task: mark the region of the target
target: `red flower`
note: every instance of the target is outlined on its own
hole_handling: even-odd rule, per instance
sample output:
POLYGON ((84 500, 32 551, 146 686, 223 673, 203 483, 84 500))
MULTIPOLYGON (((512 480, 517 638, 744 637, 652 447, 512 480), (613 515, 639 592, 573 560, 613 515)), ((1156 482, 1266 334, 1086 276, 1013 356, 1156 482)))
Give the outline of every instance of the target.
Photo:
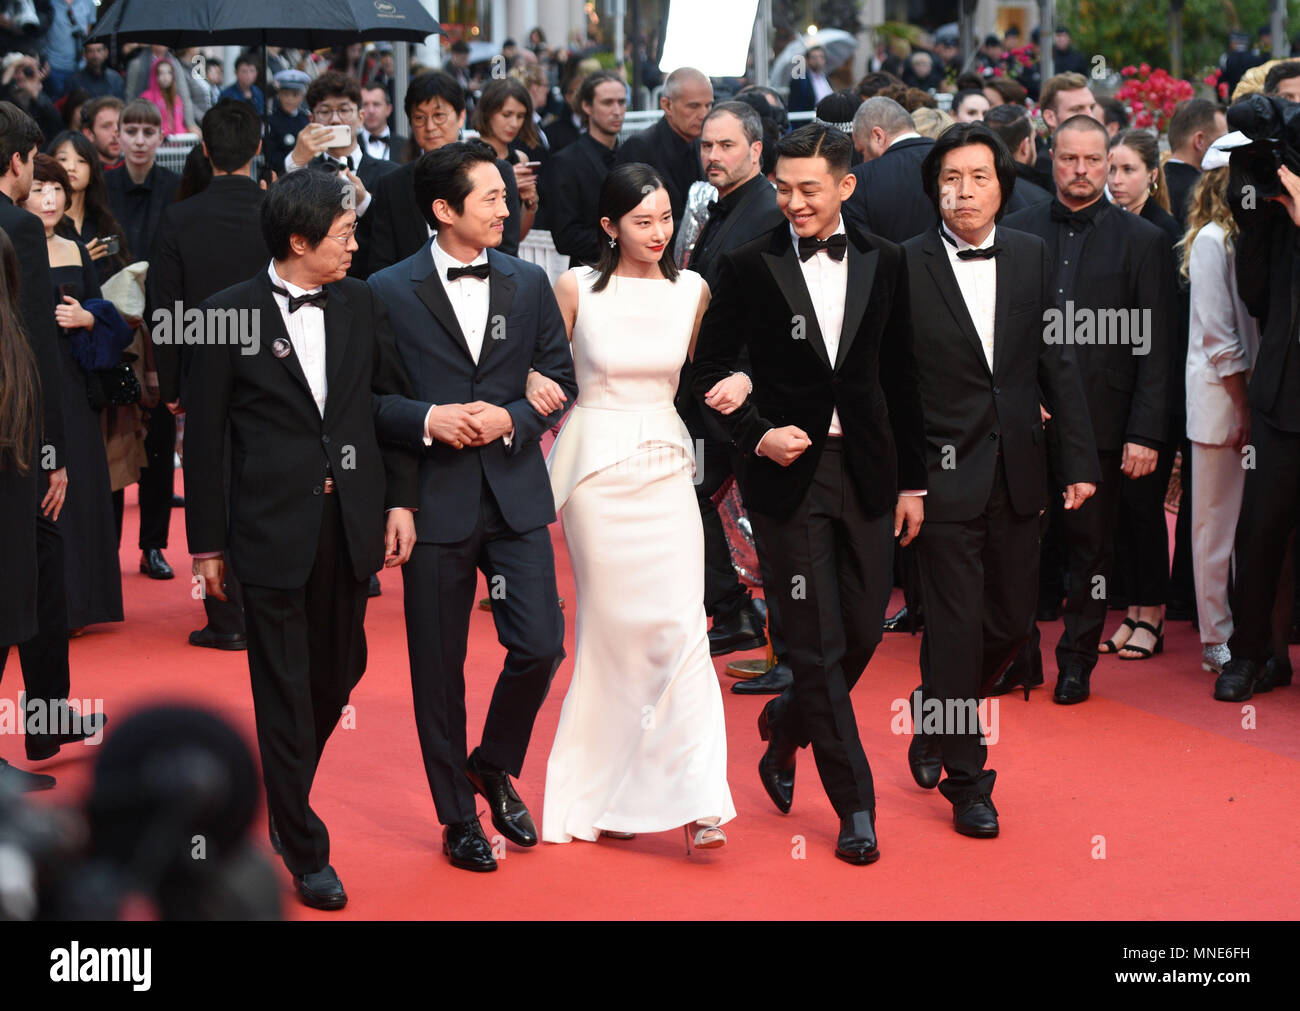
POLYGON ((1226 100, 1228 97, 1228 86, 1225 82, 1217 85, 1217 90, 1221 99, 1226 100))
POLYGON ((1136 68, 1130 64, 1121 69, 1121 74, 1126 77, 1129 77, 1136 73, 1136 68))

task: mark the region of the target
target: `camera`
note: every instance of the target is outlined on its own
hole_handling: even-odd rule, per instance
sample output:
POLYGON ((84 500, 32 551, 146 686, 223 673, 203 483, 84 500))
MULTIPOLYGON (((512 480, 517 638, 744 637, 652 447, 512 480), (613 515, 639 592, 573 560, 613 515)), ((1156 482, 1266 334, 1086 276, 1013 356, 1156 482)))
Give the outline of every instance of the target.
POLYGON ((1229 197, 1236 206, 1240 206, 1247 195, 1254 193, 1247 205, 1256 204, 1285 192, 1276 171, 1283 163, 1292 171, 1300 175, 1300 105, 1275 96, 1254 94, 1232 105, 1227 111, 1228 129, 1239 131, 1248 137, 1252 143, 1232 149, 1230 161, 1229 197))

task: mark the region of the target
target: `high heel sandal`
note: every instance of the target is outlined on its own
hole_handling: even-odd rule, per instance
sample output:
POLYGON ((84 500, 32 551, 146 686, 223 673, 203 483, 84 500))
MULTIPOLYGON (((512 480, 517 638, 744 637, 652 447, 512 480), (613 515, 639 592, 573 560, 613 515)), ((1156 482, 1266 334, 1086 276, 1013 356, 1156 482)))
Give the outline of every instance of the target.
POLYGON ((683 826, 686 839, 687 855, 689 856, 693 845, 695 849, 712 849, 719 848, 725 845, 727 841, 725 834, 719 826, 703 824, 697 821, 683 826), (694 830, 694 836, 692 840, 692 830, 694 830))
POLYGON ((600 835, 617 840, 631 840, 636 838, 636 833, 615 831, 611 830, 601 829, 599 831, 600 835))
MULTIPOLYGON (((1104 655, 1117 653, 1126 646, 1128 640, 1139 625, 1143 625, 1146 623, 1136 622, 1131 618, 1126 616, 1122 622, 1120 628, 1127 627, 1130 629, 1130 633, 1123 644, 1116 644, 1113 636, 1098 646, 1098 653, 1104 655)), ((1146 625, 1153 633, 1155 630, 1146 625)))
POLYGON ((1156 640, 1153 650, 1142 646, 1135 646, 1127 643, 1119 649, 1130 650, 1139 656, 1126 656, 1120 651, 1117 656, 1121 660, 1145 660, 1163 651, 1164 641, 1163 618, 1158 628, 1145 621, 1137 621, 1135 629, 1145 630, 1153 634, 1156 640))

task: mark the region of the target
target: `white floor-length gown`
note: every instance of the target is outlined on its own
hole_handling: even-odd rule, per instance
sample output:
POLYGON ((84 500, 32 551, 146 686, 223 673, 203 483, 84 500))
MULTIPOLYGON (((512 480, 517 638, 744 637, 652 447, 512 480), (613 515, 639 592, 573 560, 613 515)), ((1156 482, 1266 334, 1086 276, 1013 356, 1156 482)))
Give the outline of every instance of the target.
POLYGON ((574 670, 547 767, 542 838, 549 842, 594 841, 600 831, 659 832, 697 821, 725 823, 736 815, 726 778, 725 727, 721 693, 709 651, 703 597, 703 531, 693 485, 693 443, 673 404, 680 370, 686 358, 703 282, 695 272, 682 272, 676 280, 612 277, 605 291, 592 293, 595 270, 578 268, 579 299, 572 343, 580 395, 547 460, 574 573, 577 609, 574 670))

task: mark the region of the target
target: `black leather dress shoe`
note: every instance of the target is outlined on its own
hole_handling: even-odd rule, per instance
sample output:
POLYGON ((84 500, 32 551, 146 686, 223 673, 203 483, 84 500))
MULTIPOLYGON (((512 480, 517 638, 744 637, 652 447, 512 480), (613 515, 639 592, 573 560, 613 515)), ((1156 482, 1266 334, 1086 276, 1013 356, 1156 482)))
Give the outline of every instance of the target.
POLYGON ((730 688, 733 693, 745 695, 762 694, 770 694, 779 695, 793 684, 792 670, 786 662, 778 660, 769 670, 755 678, 735 681, 730 688))
POLYGON ((758 724, 761 740, 770 742, 759 762, 758 769, 761 782, 772 801, 782 813, 788 813, 792 806, 797 746, 778 733, 770 723, 769 712, 773 702, 769 702, 760 713, 758 724))
POLYGON ((924 789, 933 789, 938 785, 943 769, 942 754, 938 737, 931 734, 919 734, 914 732, 908 751, 908 761, 913 780, 924 789))
POLYGON ((0 789, 6 789, 15 792, 32 792, 51 789, 57 784, 54 777, 48 775, 31 773, 15 768, 3 759, 0 759, 0 789))
POLYGON ((1253 661, 1242 658, 1233 658, 1226 664, 1216 680, 1214 694, 1215 700, 1237 702, 1249 700, 1254 693, 1260 674, 1258 667, 1253 661))
POLYGON ((1085 671, 1079 664, 1069 664, 1059 673, 1053 697, 1055 703, 1064 705, 1081 703, 1090 697, 1090 672, 1085 671))
POLYGON ((155 580, 168 580, 173 579, 175 575, 173 570, 164 557, 160 549, 149 549, 142 552, 140 563, 140 572, 155 580))
POLYGON ((493 825, 507 839, 522 847, 530 847, 538 844, 538 835, 533 819, 512 785, 508 773, 494 768, 483 762, 477 748, 468 758, 466 774, 475 791, 488 801, 493 825))
POLYGON ((999 828, 996 810, 990 798, 983 795, 977 795, 960 800, 954 804, 953 820, 956 831, 967 836, 981 838, 990 838, 998 836, 999 828))
POLYGON ((1254 685, 1254 694, 1267 693, 1276 687, 1289 686, 1293 679, 1293 671, 1289 659, 1285 658, 1271 657, 1265 664, 1254 685))
POLYGON ((923 626, 923 617, 918 611, 910 609, 905 603, 899 610, 885 619, 883 627, 885 632, 905 632, 915 635, 923 626))
POLYGON ((1031 689, 1042 686, 1044 681, 1041 663, 1041 653, 1031 650, 1031 645, 1027 644, 985 693, 989 697, 1005 695, 1019 688, 1023 690, 1026 701, 1031 689))
POLYGON ((450 824, 444 827, 442 845, 443 851, 449 858, 452 865, 459 868, 479 872, 488 872, 497 870, 497 862, 493 856, 491 845, 485 835, 477 818, 468 821, 450 824))
POLYGON ((65 702, 60 702, 60 708, 50 719, 50 726, 68 728, 67 732, 42 734, 26 734, 24 740, 26 756, 31 761, 45 760, 56 755, 63 745, 75 743, 93 737, 100 732, 106 723, 106 716, 102 712, 83 714, 65 702))
POLYGON ((382 589, 380 581, 377 574, 372 574, 369 579, 368 593, 368 597, 376 597, 382 595, 382 589))
POLYGON ((860 811, 841 818, 841 824, 835 852, 836 857, 850 863, 862 865, 873 863, 880 857, 874 827, 874 809, 867 811, 860 811))
POLYGON ((238 633, 218 633, 205 627, 190 633, 189 638, 189 643, 194 646, 205 647, 231 651, 247 650, 247 637, 238 633))
POLYGON ((751 601, 734 615, 721 620, 715 619, 708 633, 710 654, 716 656, 739 651, 761 648, 766 645, 765 625, 751 601))
POLYGON ((297 875, 294 879, 296 890, 303 903, 310 907, 325 910, 335 910, 343 908, 347 902, 347 896, 339 878, 333 867, 327 865, 324 869, 303 875, 297 875))

